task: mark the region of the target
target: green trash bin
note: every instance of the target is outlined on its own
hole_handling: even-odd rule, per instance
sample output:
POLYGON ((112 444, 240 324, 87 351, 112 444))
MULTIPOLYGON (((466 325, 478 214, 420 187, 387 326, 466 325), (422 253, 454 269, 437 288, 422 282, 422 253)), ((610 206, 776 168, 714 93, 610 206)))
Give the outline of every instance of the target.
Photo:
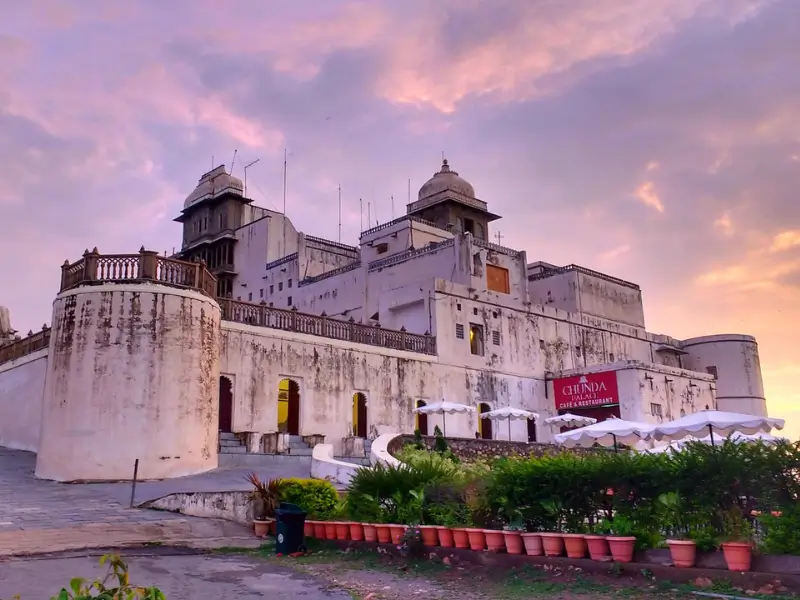
POLYGON ((298 552, 305 551, 304 536, 304 526, 306 514, 301 508, 293 504, 281 502, 276 512, 276 553, 286 555, 298 552))

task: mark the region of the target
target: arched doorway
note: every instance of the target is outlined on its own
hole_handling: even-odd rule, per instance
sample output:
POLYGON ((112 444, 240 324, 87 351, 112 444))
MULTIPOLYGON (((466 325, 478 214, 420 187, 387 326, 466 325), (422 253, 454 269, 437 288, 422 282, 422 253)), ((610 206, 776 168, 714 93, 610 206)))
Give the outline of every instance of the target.
MULTIPOLYGON (((425 436, 429 435, 428 430, 428 414, 415 413, 415 431, 419 430, 421 435, 425 436)), ((416 408, 427 406, 427 403, 423 400, 417 400, 416 404, 416 408)))
POLYGON ((483 414, 492 410, 490 406, 486 403, 480 403, 478 413, 479 420, 478 425, 480 438, 483 439, 489 440, 493 439, 492 434, 492 421, 489 419, 485 419, 481 418, 483 414))
POLYGON ((527 421, 528 443, 536 443, 537 439, 536 423, 534 419, 528 419, 527 421))
POLYGON ((367 438, 367 400, 365 394, 359 392, 354 394, 353 399, 353 433, 354 437, 367 438))
POLYGON ((232 382, 227 376, 221 376, 219 383, 219 412, 218 419, 220 432, 228 433, 232 432, 233 393, 232 395, 232 382))
POLYGON ((279 385, 278 402, 278 428, 279 432, 294 435, 300 435, 300 395, 299 384, 291 379, 287 378, 280 381, 279 385))

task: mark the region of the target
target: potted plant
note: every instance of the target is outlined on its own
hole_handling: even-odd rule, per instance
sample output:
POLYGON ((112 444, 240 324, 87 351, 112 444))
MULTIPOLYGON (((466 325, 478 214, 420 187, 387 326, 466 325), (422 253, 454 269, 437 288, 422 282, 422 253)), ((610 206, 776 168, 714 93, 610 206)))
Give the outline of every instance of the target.
POLYGON ((744 516, 742 511, 738 506, 734 506, 722 513, 724 540, 721 545, 726 562, 729 570, 743 572, 750 570, 752 561, 753 531, 752 525, 744 516))
POLYGON ((524 530, 524 525, 517 521, 515 521, 504 528, 503 535, 507 553, 513 555, 522 555, 525 549, 522 537, 522 533, 524 530))
POLYGON ((690 528, 690 519, 686 507, 677 493, 673 492, 661 495, 658 499, 658 505, 660 513, 669 537, 666 541, 674 565, 679 568, 690 568, 695 565, 697 548, 696 542, 689 537, 690 528))
POLYGON ((350 528, 351 522, 346 519, 346 508, 347 504, 346 501, 339 501, 334 511, 333 521, 335 526, 335 539, 341 541, 346 541, 350 539, 350 528))
POLYGON ((254 487, 250 494, 250 498, 253 504, 253 523, 256 537, 265 537, 271 530, 274 534, 275 512, 279 504, 282 481, 281 479, 269 479, 266 481, 262 481, 255 472, 251 472, 246 479, 254 487))
POLYGON ((450 502, 442 502, 442 503, 430 505, 426 510, 426 521, 436 527, 437 531, 439 546, 446 548, 451 548, 455 546, 454 535, 454 528, 460 524, 459 510, 450 502))
POLYGON ((624 515, 617 513, 608 524, 610 535, 605 536, 609 545, 609 549, 612 557, 615 562, 624 563, 632 562, 636 542, 635 531, 635 523, 630 519, 624 515))
POLYGON ((542 510, 551 524, 548 531, 543 531, 538 534, 541 538, 544 555, 551 557, 559 556, 564 552, 563 524, 563 511, 559 502, 553 500, 540 503, 542 510))
POLYGON ((584 536, 591 559, 597 561, 607 561, 610 555, 609 545, 606 536, 611 531, 607 521, 603 520, 590 527, 590 532, 584 536))

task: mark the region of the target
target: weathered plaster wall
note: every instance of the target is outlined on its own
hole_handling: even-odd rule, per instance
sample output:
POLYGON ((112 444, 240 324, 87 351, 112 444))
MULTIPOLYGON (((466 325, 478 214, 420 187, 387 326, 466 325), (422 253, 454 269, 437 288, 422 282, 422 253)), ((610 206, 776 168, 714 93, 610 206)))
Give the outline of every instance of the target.
POLYGON ((130 479, 135 459, 139 458, 139 477, 143 479, 176 477, 205 471, 217 467, 219 359, 219 308, 216 302, 197 292, 150 284, 84 286, 58 295, 54 303, 51 346, 43 404, 41 438, 35 475, 60 481, 130 479))
POLYGON ((688 353, 684 358, 684 365, 694 370, 706 372, 710 368, 717 372, 717 402, 720 410, 763 416, 767 416, 767 410, 757 343, 754 337, 745 335, 725 334, 688 339, 681 343, 681 348, 688 353))
POLYGON ((453 233, 409 219, 385 224, 379 228, 375 228, 363 234, 360 239, 361 249, 361 260, 365 263, 384 258, 403 251, 422 248, 431 243, 437 243, 453 237, 453 233), (386 245, 385 250, 381 253, 382 243, 386 245))
POLYGON ((600 277, 573 270, 528 282, 528 289, 532 303, 552 307, 572 313, 580 313, 639 327, 645 327, 644 312, 641 291, 600 277))
MULTIPOLYGON (((232 375, 234 380, 233 431, 271 433, 277 431, 277 399, 279 382, 286 377, 294 379, 300 387, 300 435, 323 434, 326 443, 332 443, 338 456, 342 450, 342 440, 352 429, 352 405, 354 392, 363 392, 367 397, 369 437, 386 433, 414 431, 414 420, 411 411, 417 400, 432 402, 444 399, 473 404, 492 392, 503 398, 503 402, 535 410, 543 409, 544 387, 534 379, 467 368, 462 364, 439 361, 433 357, 240 324, 223 321, 221 347, 221 373, 232 375)), ((477 428, 477 415, 447 415, 447 435, 473 437, 477 428)), ((442 426, 442 416, 429 416, 429 427, 442 426)))
POLYGON ((48 361, 48 348, 0 365, 0 446, 9 448, 37 452, 39 445, 42 405, 48 361))

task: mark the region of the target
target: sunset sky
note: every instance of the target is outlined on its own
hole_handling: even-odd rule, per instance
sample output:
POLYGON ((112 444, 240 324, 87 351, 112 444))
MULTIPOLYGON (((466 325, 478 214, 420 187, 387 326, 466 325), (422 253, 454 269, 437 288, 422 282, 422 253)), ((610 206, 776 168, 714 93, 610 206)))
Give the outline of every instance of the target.
POLYGON ((770 414, 786 418, 789 437, 800 436, 800 122, 800 1, 792 0, 375 0, 369 2, 245 0, 31 0, 3 3, 0 46, 0 304, 10 307, 12 324, 23 333, 49 323, 62 263, 95 246, 102 252, 136 252, 142 245, 162 252, 180 245, 180 226, 172 221, 201 176, 214 162, 229 165, 237 148, 235 175, 242 176, 241 165, 260 159, 248 172, 248 188, 257 205, 281 210, 284 147, 288 152, 287 212, 299 230, 337 240, 337 185, 342 185, 344 212, 342 241, 356 244, 361 222, 359 198, 371 203, 373 220, 386 221, 404 211, 410 177, 413 194, 440 167, 442 154, 503 220, 494 223, 504 245, 526 250, 529 260, 579 264, 641 284, 648 330, 681 338, 716 333, 747 333, 757 336, 770 414))

